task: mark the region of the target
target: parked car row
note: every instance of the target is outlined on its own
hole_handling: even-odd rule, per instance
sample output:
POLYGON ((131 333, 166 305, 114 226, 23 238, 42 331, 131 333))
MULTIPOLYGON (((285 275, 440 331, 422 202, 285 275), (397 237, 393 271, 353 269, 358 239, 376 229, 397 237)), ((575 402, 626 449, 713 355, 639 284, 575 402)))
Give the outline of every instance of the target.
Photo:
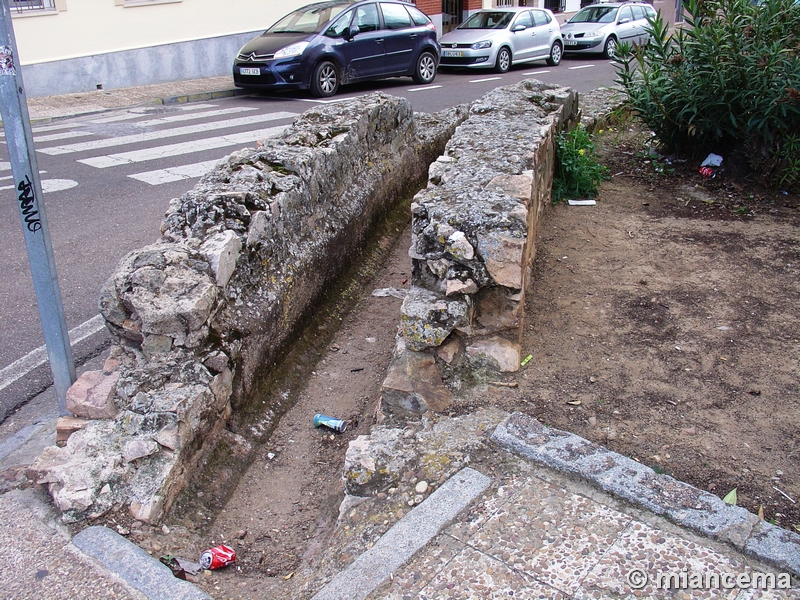
POLYGON ((591 5, 581 9, 561 26, 550 10, 530 7, 512 7, 480 10, 473 14, 454 30, 437 39, 436 29, 430 18, 411 4, 402 0, 323 0, 293 11, 240 49, 232 67, 235 86, 261 91, 288 89, 306 89, 319 98, 333 96, 343 84, 390 77, 409 76, 418 84, 433 82, 439 67, 489 68, 503 74, 514 64, 543 60, 553 67, 560 63, 565 52, 600 52, 611 58, 620 42, 643 43, 648 40, 647 19, 656 17, 652 6, 643 2, 615 2, 591 5))

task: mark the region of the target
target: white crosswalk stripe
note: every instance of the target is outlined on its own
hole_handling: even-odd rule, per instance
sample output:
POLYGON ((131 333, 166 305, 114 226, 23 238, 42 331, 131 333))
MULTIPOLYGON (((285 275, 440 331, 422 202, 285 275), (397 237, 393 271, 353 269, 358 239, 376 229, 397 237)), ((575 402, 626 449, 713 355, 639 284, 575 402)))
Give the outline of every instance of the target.
MULTIPOLYGON (((129 109, 124 113, 90 120, 89 122, 95 124, 102 124, 122 121, 136 119, 154 112, 153 107, 139 107, 137 108, 129 109)), ((185 105, 172 105, 169 110, 194 111, 210 108, 214 108, 219 106, 215 104, 199 103, 192 103, 185 105)))
POLYGON ((172 156, 176 156, 213 149, 236 145, 247 144, 263 138, 273 137, 289 126, 279 126, 265 129, 221 136, 127 152, 89 158, 77 160, 81 163, 98 168, 105 168, 133 163, 143 162, 172 156))
POLYGON ((272 113, 219 121, 215 121, 170 129, 130 135, 39 149, 38 152, 50 155, 56 155, 93 150, 128 144, 151 141, 169 137, 173 137, 235 127, 251 125, 276 120, 288 119, 297 116, 297 113, 283 112, 272 113))
POLYGON ((210 171, 219 163, 221 159, 214 159, 216 160, 207 161, 169 168, 150 171, 129 175, 129 177, 154 186, 196 177, 201 177, 210 171))

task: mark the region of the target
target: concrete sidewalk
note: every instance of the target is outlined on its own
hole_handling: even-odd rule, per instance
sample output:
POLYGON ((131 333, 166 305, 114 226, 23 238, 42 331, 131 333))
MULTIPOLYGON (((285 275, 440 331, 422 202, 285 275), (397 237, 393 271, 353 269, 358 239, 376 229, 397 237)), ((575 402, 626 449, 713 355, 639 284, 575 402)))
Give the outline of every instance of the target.
MULTIPOLYGON (((800 535, 771 526, 742 509, 725 505, 721 500, 570 434, 549 429, 527 416, 514 414, 486 433, 485 446, 491 450, 482 460, 452 476, 389 528, 375 545, 368 548, 316 590, 318 598, 573 598, 655 598, 800 599, 800 535), (781 573, 792 573, 793 589, 752 589, 755 574, 775 575, 776 587, 786 582, 781 573)), ((168 569, 111 529, 91 527, 71 539, 44 498, 32 489, 12 490, 0 495, 0 538, 7 555, 0 565, 0 598, 67 599, 140 598, 209 598, 201 589, 174 578, 168 569)), ((145 104, 207 100, 235 93, 229 76, 167 84, 28 100, 31 119, 35 124, 68 116, 145 104)), ((20 435, 10 448, 16 456, 25 455, 26 444, 43 443, 37 436, 20 435)), ((6 483, 25 468, 24 461, 17 461, 10 471, 0 455, 0 466, 6 483)))

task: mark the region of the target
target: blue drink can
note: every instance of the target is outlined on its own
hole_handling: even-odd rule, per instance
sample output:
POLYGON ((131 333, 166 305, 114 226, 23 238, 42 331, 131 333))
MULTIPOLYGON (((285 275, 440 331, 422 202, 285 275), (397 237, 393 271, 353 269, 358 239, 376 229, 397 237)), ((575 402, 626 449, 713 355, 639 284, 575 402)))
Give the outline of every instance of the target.
POLYGON ((325 426, 337 432, 342 433, 346 431, 347 427, 346 421, 320 414, 315 414, 313 423, 314 422, 314 427, 325 426))

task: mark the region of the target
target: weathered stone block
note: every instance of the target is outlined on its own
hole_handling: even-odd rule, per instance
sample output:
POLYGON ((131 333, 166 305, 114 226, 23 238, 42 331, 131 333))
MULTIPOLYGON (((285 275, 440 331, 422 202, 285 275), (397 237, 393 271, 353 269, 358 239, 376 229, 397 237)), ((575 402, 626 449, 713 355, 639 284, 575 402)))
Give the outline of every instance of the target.
POLYGON ((119 378, 119 373, 106 374, 102 371, 87 371, 82 374, 68 390, 66 396, 66 407, 73 415, 89 419, 113 419, 116 415, 118 410, 114 402, 116 384, 119 378))
POLYGON ((478 234, 478 250, 491 277, 496 284, 514 289, 522 289, 524 282, 524 274, 527 266, 524 261, 526 239, 499 234, 478 234))
POLYGON ((207 259, 216 278, 217 285, 225 288, 236 267, 236 262, 242 247, 242 243, 240 238, 235 232, 228 230, 217 234, 202 245, 200 250, 207 259))
POLYGON ((497 336, 489 338, 474 341, 466 347, 466 352, 468 356, 481 362, 486 363, 502 372, 515 372, 519 370, 520 366, 521 348, 519 344, 497 336))
POLYGON ((429 354, 406 349, 400 339, 381 389, 384 405, 390 412, 405 414, 422 414, 429 411, 442 412, 450 406, 452 399, 450 392, 443 383, 433 356, 429 354))
POLYGON ((471 322, 472 306, 468 296, 458 299, 447 299, 422 288, 412 287, 408 292, 401 308, 401 331, 410 349, 419 351, 429 347, 439 346, 450 334, 455 329, 469 329, 471 322))

